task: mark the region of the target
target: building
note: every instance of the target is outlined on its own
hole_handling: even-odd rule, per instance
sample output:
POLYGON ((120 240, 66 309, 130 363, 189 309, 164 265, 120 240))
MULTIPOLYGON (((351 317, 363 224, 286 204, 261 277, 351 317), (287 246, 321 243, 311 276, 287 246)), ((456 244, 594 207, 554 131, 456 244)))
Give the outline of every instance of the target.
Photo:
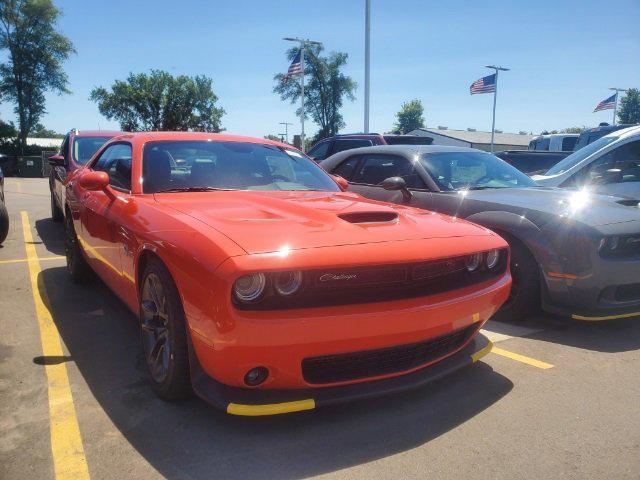
MULTIPOLYGON (((434 129, 426 128, 415 129, 407 134, 412 135, 428 136, 433 138, 433 145, 444 145, 468 147, 487 151, 491 151, 491 132, 476 131, 471 129, 465 130, 455 130, 444 127, 439 127, 434 129)), ((494 151, 511 150, 527 150, 530 141, 536 136, 523 133, 508 133, 496 132, 494 139, 494 151)))

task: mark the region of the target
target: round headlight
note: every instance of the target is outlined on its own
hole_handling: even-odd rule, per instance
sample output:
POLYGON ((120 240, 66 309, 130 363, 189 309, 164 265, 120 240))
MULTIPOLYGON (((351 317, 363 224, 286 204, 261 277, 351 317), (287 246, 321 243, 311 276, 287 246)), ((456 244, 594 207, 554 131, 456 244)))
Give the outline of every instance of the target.
POLYGON ((487 268, 491 270, 491 269, 495 268, 498 264, 500 259, 500 251, 496 249, 497 250, 492 250, 487 253, 486 256, 486 260, 485 260, 487 268))
POLYGON ((278 273, 275 279, 275 288, 278 293, 283 296, 288 296, 293 294, 297 292, 300 287, 302 283, 302 271, 292 271, 290 272, 284 272, 278 273))
POLYGON ((243 302, 250 302, 258 299, 265 290, 266 280, 265 275, 261 273, 254 274, 251 274, 240 277, 235 281, 234 288, 234 293, 237 299, 243 302))
POLYGON ((480 266, 482 262, 483 256, 481 253, 475 253, 470 255, 469 255, 466 260, 466 267, 468 271, 472 272, 478 269, 480 266))

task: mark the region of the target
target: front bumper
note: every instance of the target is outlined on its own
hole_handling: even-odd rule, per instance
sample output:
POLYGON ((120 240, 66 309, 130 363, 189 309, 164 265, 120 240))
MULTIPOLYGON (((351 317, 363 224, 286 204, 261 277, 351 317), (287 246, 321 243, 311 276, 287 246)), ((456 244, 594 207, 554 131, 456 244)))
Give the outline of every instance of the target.
POLYGON ((191 355, 191 375, 193 388, 196 394, 209 404, 230 414, 248 416, 272 415, 313 409, 319 406, 370 398, 417 388, 446 376, 466 366, 473 364, 491 351, 492 343, 483 334, 478 334, 462 349, 445 359, 411 373, 390 378, 340 386, 306 389, 252 389, 228 386, 217 381, 204 372, 195 355, 191 355))

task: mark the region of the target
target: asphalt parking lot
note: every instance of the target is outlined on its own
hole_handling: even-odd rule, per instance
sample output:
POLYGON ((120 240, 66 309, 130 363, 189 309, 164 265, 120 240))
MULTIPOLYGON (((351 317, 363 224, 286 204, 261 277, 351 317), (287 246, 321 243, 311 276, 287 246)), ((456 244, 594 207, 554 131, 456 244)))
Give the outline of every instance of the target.
POLYGON ((254 418, 233 417, 215 410, 196 398, 172 405, 159 400, 148 387, 135 317, 98 279, 80 287, 71 284, 65 269, 62 225, 50 220, 47 180, 7 178, 5 188, 11 223, 9 236, 0 252, 0 467, 0 479, 106 478, 227 478, 240 479, 263 478, 493 478, 640 478, 640 318, 598 323, 584 323, 540 314, 516 325, 489 322, 485 330, 495 344, 494 352, 472 367, 412 393, 283 416, 254 418))

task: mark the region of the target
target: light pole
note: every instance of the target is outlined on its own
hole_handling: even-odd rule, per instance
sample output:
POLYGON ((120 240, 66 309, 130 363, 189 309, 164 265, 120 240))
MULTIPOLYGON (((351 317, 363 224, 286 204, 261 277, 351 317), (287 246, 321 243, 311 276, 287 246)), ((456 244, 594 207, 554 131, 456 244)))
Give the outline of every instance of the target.
POLYGON ((305 115, 304 92, 304 85, 305 65, 304 61, 305 55, 305 48, 309 45, 317 45, 322 46, 321 42, 295 37, 284 37, 283 40, 295 42, 298 42, 300 47, 300 54, 301 72, 300 76, 301 88, 301 150, 305 152, 305 140, 304 119, 305 115))
POLYGON ((627 92, 628 90, 629 89, 624 89, 613 87, 608 89, 611 90, 616 91, 615 98, 614 106, 613 119, 613 124, 615 127, 616 123, 617 107, 619 92, 627 92))
POLYGON ((371 0, 365 0, 366 4, 365 5, 365 82, 364 105, 364 133, 369 133, 369 118, 370 96, 370 24, 371 0))
POLYGON ((494 145, 495 123, 495 119, 496 107, 498 84, 498 71, 509 71, 509 68, 505 68, 498 66, 492 65, 488 65, 484 67, 495 70, 495 84, 494 93, 493 110, 492 121, 491 144, 491 152, 495 151, 494 150, 494 145))
POLYGON ((293 123, 285 122, 280 122, 278 123, 285 126, 285 131, 286 143, 288 143, 288 127, 289 125, 293 125, 293 123))

